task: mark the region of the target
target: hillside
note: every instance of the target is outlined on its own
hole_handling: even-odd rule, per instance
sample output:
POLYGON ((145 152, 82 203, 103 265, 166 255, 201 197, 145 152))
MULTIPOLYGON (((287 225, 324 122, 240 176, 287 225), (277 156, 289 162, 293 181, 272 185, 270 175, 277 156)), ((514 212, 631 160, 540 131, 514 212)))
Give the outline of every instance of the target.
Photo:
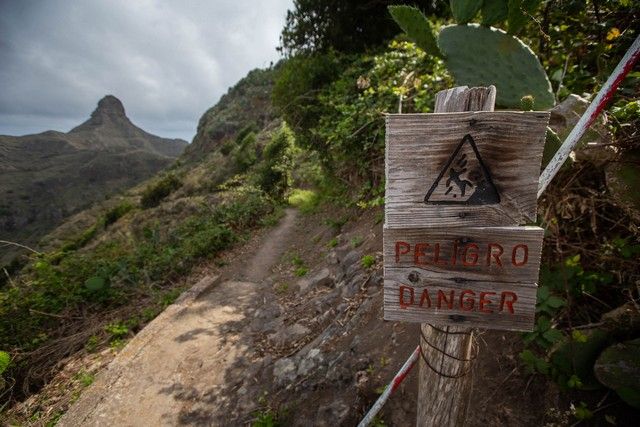
MULTIPOLYGON (((187 145, 186 141, 162 138, 148 133, 133 124, 126 115, 122 102, 110 95, 100 100, 95 110, 87 121, 66 133, 54 131, 16 137, 12 136, 0 136, 0 173, 3 178, 0 182, 0 239, 37 247, 38 241, 66 218, 99 201, 140 182, 168 166, 177 158, 187 145)), ((0 265, 9 262, 16 252, 16 247, 4 246, 0 256, 0 265)))

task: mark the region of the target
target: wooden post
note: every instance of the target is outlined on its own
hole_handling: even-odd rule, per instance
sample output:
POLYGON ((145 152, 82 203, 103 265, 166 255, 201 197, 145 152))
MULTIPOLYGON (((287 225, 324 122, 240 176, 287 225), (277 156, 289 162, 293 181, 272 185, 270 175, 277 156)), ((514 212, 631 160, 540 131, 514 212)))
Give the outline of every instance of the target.
MULTIPOLYGON (((465 422, 472 388, 471 367, 473 333, 471 328, 453 326, 433 327, 428 324, 422 324, 420 341, 423 357, 420 358, 419 379, 419 389, 417 405, 417 426, 462 426, 465 422), (430 367, 425 363, 425 359, 429 362, 430 367)), ((464 86, 442 91, 436 95, 435 113, 471 111, 494 111, 496 91, 495 86, 470 88, 464 86)))

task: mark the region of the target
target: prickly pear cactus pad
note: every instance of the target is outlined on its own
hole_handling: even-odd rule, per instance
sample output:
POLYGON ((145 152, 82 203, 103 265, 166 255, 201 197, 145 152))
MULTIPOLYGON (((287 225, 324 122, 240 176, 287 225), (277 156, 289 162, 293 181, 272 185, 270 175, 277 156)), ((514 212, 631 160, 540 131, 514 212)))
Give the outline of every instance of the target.
POLYGON ((450 5, 454 18, 456 22, 461 24, 466 23, 472 20, 475 16, 482 5, 484 1, 480 0, 450 0, 450 5))
POLYGON ((482 20, 482 24, 486 26, 495 24, 504 21, 508 16, 508 0, 484 0, 481 7, 482 20))
POLYGON ((444 54, 447 67, 454 77, 458 85, 479 86, 495 85, 497 89, 496 105, 503 107, 519 109, 521 97, 528 95, 534 96, 534 109, 541 110, 552 108, 555 102, 547 76, 539 61, 531 49, 515 37, 507 34, 499 29, 482 27, 475 25, 456 25, 445 27, 441 30, 438 41, 440 49, 444 54))
POLYGON ((438 57, 442 56, 437 44, 434 32, 430 23, 420 10, 411 6, 400 5, 398 6, 389 6, 388 9, 391 15, 396 22, 417 45, 419 47, 429 54, 438 57))

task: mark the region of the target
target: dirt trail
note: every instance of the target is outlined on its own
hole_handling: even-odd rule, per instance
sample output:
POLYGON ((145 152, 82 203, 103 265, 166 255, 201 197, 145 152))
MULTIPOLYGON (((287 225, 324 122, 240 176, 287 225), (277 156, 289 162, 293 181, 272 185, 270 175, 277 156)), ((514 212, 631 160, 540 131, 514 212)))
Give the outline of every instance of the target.
POLYGON ((268 234, 252 257, 240 258, 222 272, 219 277, 205 277, 145 328, 122 350, 108 368, 97 377, 95 382, 68 411, 60 421, 59 426, 137 426, 193 424, 239 424, 244 422, 227 411, 229 391, 242 398, 242 390, 236 390, 250 371, 251 362, 254 356, 248 327, 263 299, 259 292, 267 285, 261 283, 286 249, 294 227, 298 211, 289 208, 280 224, 268 234))

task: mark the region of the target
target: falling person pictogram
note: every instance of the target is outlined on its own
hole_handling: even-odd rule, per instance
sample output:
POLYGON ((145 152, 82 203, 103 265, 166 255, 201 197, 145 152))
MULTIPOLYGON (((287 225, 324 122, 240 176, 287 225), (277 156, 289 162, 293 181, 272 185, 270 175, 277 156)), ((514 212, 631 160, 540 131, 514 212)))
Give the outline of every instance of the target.
POLYGON ((484 205, 500 203, 500 197, 489 172, 481 157, 475 142, 471 135, 467 134, 458 145, 446 163, 424 198, 425 204, 451 204, 484 205))

